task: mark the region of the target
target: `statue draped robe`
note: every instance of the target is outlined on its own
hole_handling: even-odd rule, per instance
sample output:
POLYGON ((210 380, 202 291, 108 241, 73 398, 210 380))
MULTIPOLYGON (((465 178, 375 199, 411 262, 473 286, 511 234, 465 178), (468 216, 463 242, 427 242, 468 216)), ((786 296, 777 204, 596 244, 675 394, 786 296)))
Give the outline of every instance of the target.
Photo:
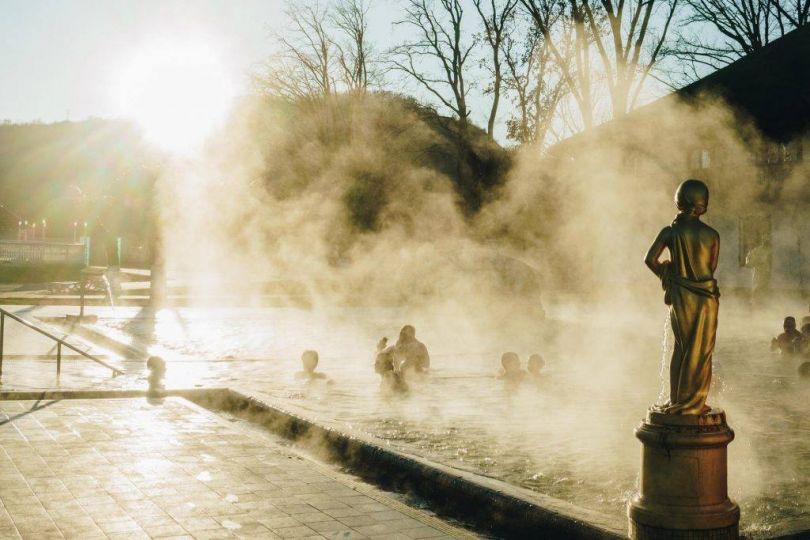
POLYGON ((670 306, 670 315, 674 338, 674 347, 670 368, 670 400, 662 409, 666 413, 699 415, 708 412, 706 401, 712 377, 712 355, 715 344, 720 295, 716 280, 698 269, 706 267, 705 261, 711 258, 711 242, 707 241, 715 231, 701 223, 705 229, 692 227, 676 219, 671 226, 667 246, 670 252, 671 262, 665 264, 661 277, 665 293, 665 303, 670 306))

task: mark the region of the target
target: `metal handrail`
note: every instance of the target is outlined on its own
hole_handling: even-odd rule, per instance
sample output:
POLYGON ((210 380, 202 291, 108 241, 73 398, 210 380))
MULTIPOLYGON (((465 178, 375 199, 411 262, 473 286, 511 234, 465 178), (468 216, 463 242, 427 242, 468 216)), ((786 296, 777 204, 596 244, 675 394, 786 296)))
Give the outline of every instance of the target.
POLYGON ((2 375, 4 336, 5 317, 7 316, 27 327, 49 338, 57 343, 57 378, 61 373, 61 350, 63 345, 69 349, 113 371, 113 377, 124 374, 124 372, 114 367, 93 355, 82 350, 73 345, 26 320, 0 307, 0 378, 2 375))

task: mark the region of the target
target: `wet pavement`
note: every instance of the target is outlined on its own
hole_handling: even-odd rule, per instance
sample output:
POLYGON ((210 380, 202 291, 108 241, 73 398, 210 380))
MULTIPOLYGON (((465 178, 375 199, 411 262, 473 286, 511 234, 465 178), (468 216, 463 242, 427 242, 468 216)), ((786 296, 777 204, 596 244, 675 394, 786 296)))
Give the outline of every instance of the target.
POLYGON ((139 399, 0 401, 0 537, 5 538, 258 538, 473 538, 468 533, 295 451, 280 438, 241 421, 227 419, 180 398, 168 398, 158 404, 139 399))

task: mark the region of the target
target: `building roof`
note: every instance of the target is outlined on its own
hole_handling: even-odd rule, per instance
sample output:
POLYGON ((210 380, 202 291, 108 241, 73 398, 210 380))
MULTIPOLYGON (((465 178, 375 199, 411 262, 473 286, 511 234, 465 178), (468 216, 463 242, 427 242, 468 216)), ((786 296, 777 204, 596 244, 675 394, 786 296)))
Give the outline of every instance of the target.
POLYGON ((720 95, 738 111, 748 115, 765 135, 772 139, 785 141, 810 129, 810 25, 795 30, 772 42, 764 48, 738 60, 697 81, 678 90, 674 95, 687 101, 705 93, 720 95))
POLYGON ((772 42, 760 50, 750 54, 670 94, 632 111, 620 118, 602 123, 589 132, 582 132, 560 142, 557 146, 564 149, 584 137, 588 137, 605 129, 609 130, 619 126, 624 122, 643 122, 645 118, 655 117, 660 110, 669 106, 673 100, 696 101, 706 96, 720 96, 741 116, 752 121, 764 135, 771 139, 786 142, 798 135, 810 131, 810 25, 795 30, 772 42))

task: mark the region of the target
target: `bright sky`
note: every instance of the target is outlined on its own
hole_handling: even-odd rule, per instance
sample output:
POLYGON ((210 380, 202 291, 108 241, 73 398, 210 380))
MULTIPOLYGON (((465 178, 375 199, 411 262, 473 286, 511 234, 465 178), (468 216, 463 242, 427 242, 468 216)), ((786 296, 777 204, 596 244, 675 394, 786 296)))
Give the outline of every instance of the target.
MULTIPOLYGON (((283 0, 0 0, 0 119, 14 122, 80 120, 90 117, 128 117, 137 120, 147 130, 164 138, 164 146, 194 143, 192 135, 206 133, 225 112, 215 110, 236 95, 248 93, 248 72, 274 51, 272 32, 283 29, 283 0)), ((379 52, 400 41, 407 28, 391 24, 401 13, 399 0, 372 0, 370 16, 370 39, 379 52)), ((469 97, 475 123, 484 127, 491 98, 480 93, 486 81, 481 78, 469 97)), ((510 102, 503 100, 496 137, 500 140, 506 135, 502 121, 509 114, 510 102)), ((412 82, 405 89, 424 99, 430 97, 412 82)), ((474 10, 469 5, 466 15, 471 24, 479 24, 474 10)))
MULTIPOLYGON (((244 92, 247 71, 273 51, 270 33, 282 20, 282 2, 278 0, 0 0, 0 73, 3 82, 0 86, 0 120, 7 119, 16 122, 39 120, 46 122, 84 119, 90 116, 112 117, 122 115, 120 88, 123 73, 146 52, 167 41, 177 42, 180 48, 205 43, 216 52, 217 62, 234 80, 237 94, 244 92)), ((372 33, 383 38, 390 31, 387 4, 394 0, 376 0, 372 33)))

